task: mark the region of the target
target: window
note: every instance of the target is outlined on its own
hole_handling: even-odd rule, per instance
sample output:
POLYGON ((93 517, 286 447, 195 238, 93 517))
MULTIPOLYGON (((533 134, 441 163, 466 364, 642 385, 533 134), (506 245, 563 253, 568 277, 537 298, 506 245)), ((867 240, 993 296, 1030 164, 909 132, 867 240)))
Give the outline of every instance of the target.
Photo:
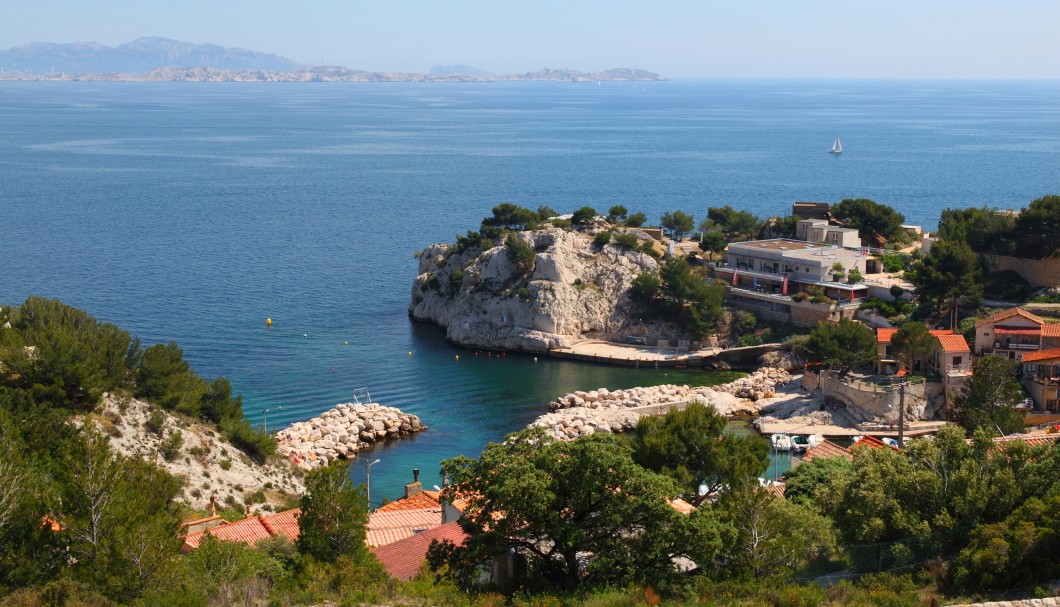
POLYGON ((959 356, 955 356, 953 359, 953 364, 954 366, 958 366, 962 365, 963 361, 963 357, 959 356))

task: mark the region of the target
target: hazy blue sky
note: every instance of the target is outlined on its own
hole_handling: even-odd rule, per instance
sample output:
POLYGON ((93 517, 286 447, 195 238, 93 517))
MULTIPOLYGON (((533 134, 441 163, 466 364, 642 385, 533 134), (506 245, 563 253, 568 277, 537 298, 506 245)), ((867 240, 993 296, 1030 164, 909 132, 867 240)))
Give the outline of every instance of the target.
POLYGON ((390 71, 425 71, 434 64, 465 64, 497 72, 521 72, 546 67, 567 67, 586 71, 615 67, 640 67, 671 77, 833 77, 1060 78, 1060 1, 900 0, 865 2, 854 0, 726 0, 557 1, 553 0, 432 1, 428 0, 210 0, 1 0, 0 5, 0 49, 38 41, 56 42, 95 41, 113 46, 143 36, 162 36, 190 42, 207 42, 280 54, 298 62, 390 71))

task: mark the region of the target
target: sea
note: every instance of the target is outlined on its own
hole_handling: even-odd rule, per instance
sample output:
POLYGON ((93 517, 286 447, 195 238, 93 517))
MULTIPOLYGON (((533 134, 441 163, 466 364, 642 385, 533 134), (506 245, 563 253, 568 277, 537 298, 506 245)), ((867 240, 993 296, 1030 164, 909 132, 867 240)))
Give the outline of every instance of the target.
POLYGON ((199 374, 230 379, 250 420, 271 430, 314 416, 366 388, 374 401, 418 414, 431 429, 362 454, 350 467, 354 481, 365 481, 364 463, 379 460, 371 469, 372 503, 399 496, 417 467, 427 488, 440 483, 439 461, 459 455, 477 456, 486 443, 500 440, 546 411, 549 400, 574 390, 668 383, 712 384, 721 378, 695 370, 631 369, 463 349, 447 343, 438 327, 410 322, 407 312, 418 250, 471 230, 502 201, 569 212, 587 204, 603 212, 618 203, 655 221, 665 211, 682 210, 702 220, 709 206, 729 205, 765 216, 790 214, 791 202, 866 197, 893 207, 910 223, 935 228, 942 209, 982 205, 1018 209, 1039 196, 1060 193, 1060 85, 1058 81, 692 81, 551 83, 148 83, 0 82, 0 305, 18 304, 31 294, 60 299, 140 336, 145 344, 175 341, 199 374), (841 156, 827 153, 837 136, 844 142, 841 156))

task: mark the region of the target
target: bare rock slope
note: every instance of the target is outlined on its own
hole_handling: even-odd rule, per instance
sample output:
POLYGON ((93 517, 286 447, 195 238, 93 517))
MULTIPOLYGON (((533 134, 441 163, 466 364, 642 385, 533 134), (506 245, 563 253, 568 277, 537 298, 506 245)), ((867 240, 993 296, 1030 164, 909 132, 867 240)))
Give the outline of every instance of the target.
POLYGON ((410 315, 416 320, 433 322, 446 329, 448 340, 465 346, 541 352, 558 347, 566 347, 586 339, 622 340, 634 321, 628 291, 635 277, 644 271, 658 271, 658 262, 649 255, 611 245, 597 246, 590 235, 554 228, 516 234, 535 249, 536 254, 532 267, 524 268, 512 260, 505 246, 458 251, 451 245, 430 245, 420 253, 419 274, 413 283, 410 315))

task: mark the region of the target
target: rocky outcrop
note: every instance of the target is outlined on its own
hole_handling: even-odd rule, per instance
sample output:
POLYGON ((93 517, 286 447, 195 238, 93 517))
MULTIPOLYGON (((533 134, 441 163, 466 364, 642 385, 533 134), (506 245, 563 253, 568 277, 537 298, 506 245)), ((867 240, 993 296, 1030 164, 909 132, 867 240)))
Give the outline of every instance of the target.
POLYGON ((408 435, 426 429, 417 416, 405 413, 396 408, 382 406, 378 404, 356 404, 348 403, 339 405, 310 420, 296 423, 276 434, 278 443, 277 452, 289 458, 297 465, 308 468, 324 465, 337 459, 352 459, 358 451, 374 443, 408 435))
POLYGON ((595 246, 591 235, 554 228, 517 234, 537 252, 532 267, 527 270, 511 260, 504 245, 483 250, 477 246, 461 252, 451 245, 430 245, 420 253, 419 273, 413 285, 409 314, 416 320, 433 322, 447 329, 447 339, 460 345, 540 352, 559 347, 566 347, 586 339, 624 341, 635 325, 643 332, 633 313, 633 305, 627 294, 634 279, 639 273, 658 271, 658 262, 647 254, 610 245, 595 246))
POLYGON ((267 511, 278 510, 305 491, 300 472, 285 462, 271 460, 264 464, 255 463, 227 440, 214 428, 182 416, 172 414, 144 401, 106 394, 94 422, 109 438, 110 448, 123 455, 142 458, 159 466, 182 481, 182 488, 176 499, 196 509, 207 509, 212 497, 228 508, 242 510, 244 505, 267 511), (153 429, 149 428, 148 419, 155 417, 153 429))
POLYGON ((721 415, 757 415, 756 401, 773 397, 777 388, 791 381, 792 377, 783 369, 763 368, 748 376, 726 384, 710 387, 692 387, 685 385, 667 385, 611 391, 604 389, 576 392, 563 396, 548 404, 551 412, 538 418, 530 425, 544 427, 554 437, 561 440, 570 440, 599 432, 614 433, 632 430, 643 415, 661 415, 674 408, 682 408, 694 401, 713 406, 721 415))

